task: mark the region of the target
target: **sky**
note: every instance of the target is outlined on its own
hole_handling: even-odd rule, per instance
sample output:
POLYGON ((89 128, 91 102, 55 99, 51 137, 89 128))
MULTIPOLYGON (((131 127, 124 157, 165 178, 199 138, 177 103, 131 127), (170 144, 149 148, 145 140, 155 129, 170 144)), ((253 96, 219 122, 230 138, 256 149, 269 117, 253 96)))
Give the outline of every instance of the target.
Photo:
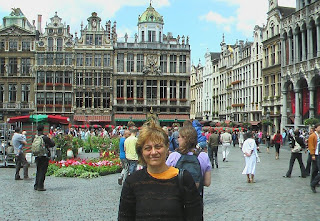
MULTIPOLYGON (((234 44, 238 40, 252 41, 253 37, 253 32, 255 25, 263 26, 266 22, 269 0, 151 0, 153 8, 163 16, 164 22, 164 33, 171 32, 175 38, 177 35, 184 36, 189 36, 191 48, 191 60, 192 64, 197 65, 200 60, 203 65, 205 61, 204 56, 207 51, 212 52, 220 52, 220 44, 224 35, 226 44, 234 44)), ((126 32, 130 38, 134 38, 134 34, 137 33, 137 26, 138 16, 142 14, 150 4, 150 0, 42 0, 0 0, 0 17, 2 18, 10 14, 12 8, 20 8, 30 22, 37 19, 38 14, 42 14, 42 30, 45 26, 45 23, 49 23, 51 18, 57 11, 58 16, 62 18, 62 21, 69 25, 72 33, 78 32, 78 38, 81 21, 85 26, 87 23, 87 18, 90 17, 92 12, 96 12, 102 20, 103 27, 108 20, 117 22, 117 30, 118 38, 123 38, 126 32)), ((296 0, 278 0, 280 6, 295 7, 296 0)))

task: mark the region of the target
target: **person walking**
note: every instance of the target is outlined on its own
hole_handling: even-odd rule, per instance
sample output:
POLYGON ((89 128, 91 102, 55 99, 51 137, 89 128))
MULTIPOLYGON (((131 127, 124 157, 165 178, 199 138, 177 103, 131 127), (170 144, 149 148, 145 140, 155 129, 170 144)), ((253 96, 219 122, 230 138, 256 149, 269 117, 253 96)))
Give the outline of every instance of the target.
POLYGON ((231 145, 232 139, 232 137, 230 133, 225 129, 224 128, 224 133, 220 135, 220 140, 222 144, 222 152, 223 162, 228 161, 227 159, 229 154, 229 149, 231 145))
POLYGON ((130 132, 129 130, 125 130, 121 138, 120 137, 119 147, 120 153, 119 155, 122 167, 122 170, 119 178, 118 179, 118 184, 121 185, 125 180, 128 174, 128 167, 129 169, 128 161, 125 154, 124 145, 125 140, 130 136, 130 132))
POLYGON ((54 141, 51 139, 51 135, 50 134, 46 135, 44 135, 44 126, 41 124, 37 126, 38 136, 42 136, 43 142, 44 142, 44 146, 46 149, 46 154, 42 156, 37 156, 35 159, 37 169, 36 172, 36 177, 34 186, 34 190, 41 191, 46 191, 46 189, 44 187, 45 176, 47 171, 48 165, 49 164, 50 152, 49 148, 52 147, 56 146, 55 145, 54 141))
POLYGON ((308 140, 308 146, 310 153, 312 161, 311 184, 310 182, 311 189, 315 194, 316 192, 316 184, 317 186, 320 180, 320 175, 319 171, 320 167, 320 158, 319 154, 320 148, 320 123, 317 123, 315 126, 315 132, 312 134, 310 136, 308 140))
MULTIPOLYGON (((309 149, 309 146, 306 151, 306 152, 308 155, 306 166, 306 175, 309 176, 310 176, 311 166, 312 161, 309 149)), ((306 142, 308 146, 308 142, 310 135, 314 133, 315 131, 313 127, 311 127, 309 133, 309 134, 306 139, 306 142)))
POLYGON ((302 152, 305 148, 305 145, 304 140, 301 136, 299 129, 298 129, 294 131, 294 135, 293 140, 291 146, 292 150, 291 151, 291 157, 289 163, 289 168, 285 176, 283 177, 288 178, 290 178, 294 164, 294 163, 296 159, 298 160, 301 172, 301 176, 302 178, 306 178, 306 173, 304 165, 302 159, 302 152))
POLYGON ((250 183, 254 183, 254 179, 256 167, 256 164, 258 156, 257 147, 255 139, 252 138, 253 136, 252 132, 247 132, 246 136, 247 138, 244 142, 243 144, 242 151, 244 153, 245 161, 245 167, 242 173, 243 174, 247 176, 247 182, 250 183))
POLYGON ((140 164, 146 166, 142 169, 128 176, 123 186, 121 193, 118 215, 118 221, 139 220, 149 221, 158 220, 170 220, 175 221, 192 220, 203 221, 203 207, 202 200, 199 194, 196 186, 190 173, 186 170, 180 170, 166 164, 166 159, 169 152, 169 141, 168 136, 159 125, 152 121, 150 123, 143 126, 140 132, 136 145, 136 151, 138 155, 140 164))
POLYGON ((266 135, 265 140, 266 138, 267 152, 269 155, 269 149, 271 145, 271 137, 269 133, 267 131, 266 135))
POLYGON ((138 131, 136 127, 132 127, 130 130, 130 136, 125 140, 124 145, 125 154, 128 161, 129 167, 129 174, 130 174, 134 173, 137 169, 138 161, 138 156, 136 152, 136 145, 137 139, 136 135, 138 131))
POLYGON ((23 167, 24 180, 25 179, 29 179, 28 173, 28 169, 29 165, 25 157, 23 150, 23 146, 27 144, 25 137, 25 136, 20 133, 21 130, 20 127, 16 127, 15 130, 15 132, 12 138, 12 144, 14 148, 15 159, 16 165, 15 180, 22 180, 22 179, 19 174, 20 172, 20 168, 23 167))
POLYGON ((281 136, 279 129, 275 135, 274 134, 273 140, 274 146, 275 144, 276 154, 275 159, 278 160, 279 158, 279 154, 280 148, 282 144, 282 134, 281 136))
POLYGON ((182 127, 179 132, 179 147, 178 151, 171 153, 167 159, 166 164, 169 166, 173 166, 178 168, 182 168, 180 166, 188 165, 189 172, 190 172, 198 188, 200 195, 203 196, 203 186, 207 186, 207 187, 211 185, 211 165, 210 160, 207 153, 203 152, 198 153, 196 147, 198 143, 197 132, 194 127, 182 127))
POLYGON ((219 140, 219 136, 217 132, 218 131, 214 131, 210 136, 208 140, 208 155, 211 162, 212 167, 213 169, 215 164, 217 169, 218 167, 218 150, 219 140))
POLYGON ((244 142, 244 133, 241 129, 239 132, 239 148, 242 149, 242 146, 244 142))

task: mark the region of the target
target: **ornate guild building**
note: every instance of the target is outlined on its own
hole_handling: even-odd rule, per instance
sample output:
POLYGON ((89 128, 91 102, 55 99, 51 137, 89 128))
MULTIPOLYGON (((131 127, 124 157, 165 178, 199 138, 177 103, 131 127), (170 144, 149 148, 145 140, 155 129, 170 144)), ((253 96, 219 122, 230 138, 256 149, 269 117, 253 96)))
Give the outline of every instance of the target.
POLYGON ((312 118, 319 118, 320 114, 320 74, 319 76, 320 61, 320 1, 316 0, 296 0, 296 11, 292 14, 281 21, 281 43, 282 47, 281 60, 281 89, 283 100, 281 127, 292 125, 296 127, 302 127, 305 119, 312 118))
POLYGON ((31 24, 19 8, 14 8, 11 13, 3 18, 3 26, 0 27, 0 118, 5 122, 10 116, 25 115, 32 113, 34 109, 34 79, 33 74, 35 62, 35 47, 38 34, 35 27, 35 21, 31 24))
POLYGON ((174 122, 182 122, 189 119, 190 108, 189 97, 190 85, 189 81, 190 73, 190 52, 189 37, 181 36, 173 37, 171 32, 164 34, 164 22, 163 17, 150 5, 146 10, 138 19, 138 34, 135 34, 134 39, 129 39, 127 33, 123 40, 115 38, 114 49, 113 98, 113 109, 115 123, 120 124, 124 121, 139 121, 145 121, 146 115, 152 108, 162 125, 170 125, 174 122))

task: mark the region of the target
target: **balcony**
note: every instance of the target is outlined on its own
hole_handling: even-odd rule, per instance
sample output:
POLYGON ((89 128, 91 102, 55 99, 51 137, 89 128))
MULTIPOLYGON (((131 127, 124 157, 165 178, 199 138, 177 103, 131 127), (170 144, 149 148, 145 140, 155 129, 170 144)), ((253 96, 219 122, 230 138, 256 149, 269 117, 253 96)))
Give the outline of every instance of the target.
POLYGON ((3 102, 2 107, 0 105, 0 109, 1 108, 8 110, 20 110, 23 109, 21 110, 25 109, 23 110, 33 109, 33 105, 30 103, 4 103, 3 102))

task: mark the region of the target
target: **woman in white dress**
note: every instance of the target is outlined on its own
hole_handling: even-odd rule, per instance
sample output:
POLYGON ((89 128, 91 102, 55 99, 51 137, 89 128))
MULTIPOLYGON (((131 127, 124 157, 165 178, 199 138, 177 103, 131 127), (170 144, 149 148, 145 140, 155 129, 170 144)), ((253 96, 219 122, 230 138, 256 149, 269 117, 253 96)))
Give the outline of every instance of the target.
POLYGON ((242 173, 247 175, 247 182, 250 183, 254 183, 254 178, 256 166, 257 158, 258 158, 257 147, 255 140, 252 137, 252 132, 248 132, 246 135, 247 139, 244 142, 242 148, 242 152, 244 153, 245 161, 246 164, 244 169, 242 173), (251 179, 250 177, 251 174, 251 179))

